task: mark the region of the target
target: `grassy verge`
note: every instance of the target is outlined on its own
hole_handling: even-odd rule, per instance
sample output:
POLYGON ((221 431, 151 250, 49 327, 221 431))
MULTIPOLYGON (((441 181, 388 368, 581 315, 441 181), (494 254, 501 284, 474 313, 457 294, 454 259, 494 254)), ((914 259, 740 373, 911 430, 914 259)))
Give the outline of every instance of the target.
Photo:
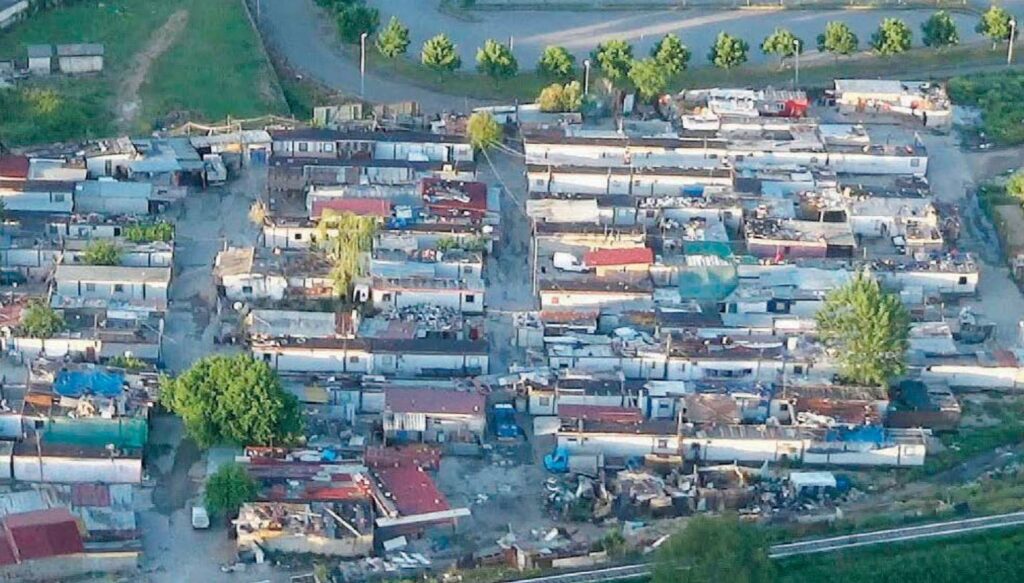
MULTIPOLYGON (((958 432, 943 435, 941 439, 946 450, 933 455, 929 455, 924 466, 907 473, 908 480, 922 479, 950 469, 971 458, 1003 446, 1020 443, 1024 434, 1024 401, 1013 399, 1005 399, 991 402, 984 407, 985 414, 992 418, 993 423, 978 427, 962 427, 958 432)), ((973 404, 965 402, 965 415, 971 415, 973 404)))
POLYGON ((999 145, 1011 145, 1024 143, 1024 74, 1020 71, 1002 71, 953 78, 949 85, 950 96, 955 102, 980 108, 982 115, 982 128, 987 138, 999 145))
MULTIPOLYGON (((976 43, 938 51, 926 48, 917 48, 897 57, 883 58, 867 53, 837 60, 829 58, 804 61, 801 65, 800 86, 809 89, 829 88, 835 78, 911 77, 915 79, 946 79, 964 70, 995 68, 1004 63, 1005 55, 998 51, 991 51, 988 43, 976 43)), ((401 77, 412 85, 455 96, 480 99, 533 100, 550 81, 532 71, 525 71, 509 79, 494 80, 467 70, 441 75, 417 62, 418 54, 412 51, 407 58, 388 60, 368 46, 367 65, 378 74, 401 77)), ((669 91, 676 91, 688 88, 723 86, 783 86, 793 83, 794 73, 791 67, 781 71, 775 63, 750 65, 726 71, 700 63, 670 80, 669 91)), ((599 75, 592 71, 591 90, 596 91, 601 85, 599 75)), ((357 48, 344 47, 352 59, 358 59, 357 48)), ((534 63, 520 63, 525 69, 534 63)), ((1020 107, 1020 115, 1024 117, 1024 107, 1020 107)))
POLYGON ((892 544, 884 548, 872 547, 854 551, 797 557, 782 560, 779 564, 780 583, 807 583, 825 581, 841 581, 845 583, 874 583, 878 582, 923 583, 963 582, 981 577, 992 583, 1020 581, 1019 557, 1024 550, 1024 530, 1017 529, 950 539, 941 539, 916 543, 892 544))
POLYGON ((262 50, 259 39, 248 20, 241 0, 177 0, 169 2, 189 11, 189 22, 184 32, 172 48, 156 60, 141 90, 144 118, 154 120, 171 112, 187 111, 192 117, 218 121, 226 117, 252 117, 270 113, 286 113, 287 109, 272 69, 262 50))
POLYGON ((105 65, 102 73, 76 77, 54 76, 27 81, 0 96, 0 140, 9 145, 79 140, 114 134, 119 130, 144 131, 169 113, 184 110, 200 119, 215 120, 229 115, 244 116, 286 111, 271 68, 263 57, 257 36, 247 22, 240 0, 83 0, 67 6, 38 13, 0 34, 0 59, 25 57, 25 44, 91 42, 105 44, 105 65), (154 59, 141 89, 142 114, 133 128, 116 128, 117 92, 130 72, 136 55, 150 47, 153 34, 178 10, 190 11, 188 25, 166 53, 154 59), (59 101, 59 107, 39 106, 39 91, 47 92, 49 102, 59 101))

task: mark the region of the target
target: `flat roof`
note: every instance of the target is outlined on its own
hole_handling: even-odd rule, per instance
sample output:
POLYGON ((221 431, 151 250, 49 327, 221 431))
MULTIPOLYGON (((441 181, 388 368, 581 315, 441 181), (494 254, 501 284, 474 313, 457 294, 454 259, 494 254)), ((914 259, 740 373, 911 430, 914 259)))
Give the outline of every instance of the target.
POLYGON ((474 392, 455 391, 435 389, 396 388, 385 389, 385 403, 390 410, 396 413, 414 413, 437 414, 470 415, 484 415, 486 410, 486 397, 474 392))
POLYGON ((56 267, 54 278, 58 281, 80 281, 120 283, 124 282, 141 283, 169 283, 171 276, 171 267, 140 267, 73 265, 61 264, 56 267))
POLYGON ((91 56, 104 56, 104 45, 96 43, 76 43, 74 44, 65 44, 57 45, 56 49, 58 57, 91 56))

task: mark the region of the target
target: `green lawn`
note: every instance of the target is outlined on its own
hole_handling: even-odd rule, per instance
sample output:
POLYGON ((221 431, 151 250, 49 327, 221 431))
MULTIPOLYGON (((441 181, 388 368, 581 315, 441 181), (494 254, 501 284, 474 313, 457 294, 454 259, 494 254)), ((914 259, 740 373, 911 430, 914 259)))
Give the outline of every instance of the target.
POLYGON ((848 583, 959 583, 966 581, 982 580, 988 583, 1005 583, 1018 582, 1023 579, 1019 560, 1024 552, 1024 530, 998 530, 990 533, 959 538, 946 538, 912 544, 896 544, 868 547, 862 550, 789 558, 779 562, 780 583, 818 583, 822 581, 832 581, 848 583))
POLYGON ((204 119, 219 120, 228 117, 252 117, 270 113, 284 114, 288 112, 281 90, 269 62, 263 55, 258 38, 250 26, 240 0, 174 0, 170 2, 190 11, 188 25, 176 45, 155 62, 141 91, 145 119, 154 119, 169 112, 189 111, 204 119))
POLYGON ((0 58, 25 58, 25 45, 39 43, 99 42, 105 45, 105 71, 99 74, 71 78, 59 76, 32 80, 0 95, 0 140, 10 146, 105 136, 124 131, 137 132, 150 130, 166 113, 188 111, 194 119, 218 120, 230 115, 241 117, 287 111, 273 72, 259 49, 258 39, 245 18, 241 0, 81 0, 69 6, 42 12, 0 33, 0 58), (183 33, 176 37, 168 50, 152 62, 140 90, 141 112, 128 127, 117 127, 117 95, 131 69, 136 55, 152 45, 153 34, 178 10, 188 10, 189 18, 183 33), (46 107, 55 100, 60 107, 46 107))

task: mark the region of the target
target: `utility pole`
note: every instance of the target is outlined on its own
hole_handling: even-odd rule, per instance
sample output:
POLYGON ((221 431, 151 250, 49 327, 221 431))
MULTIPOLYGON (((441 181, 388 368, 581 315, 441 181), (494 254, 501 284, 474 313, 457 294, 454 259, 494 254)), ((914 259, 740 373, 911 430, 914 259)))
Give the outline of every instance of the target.
POLYGON ((360 36, 360 97, 363 97, 365 92, 365 41, 368 33, 364 32, 360 36))
POLYGON ((1015 18, 1011 18, 1009 22, 1010 28, 1010 32, 1008 41, 1007 60, 1007 65, 1010 65, 1012 63, 1014 43, 1016 34, 1016 22, 1015 18))
POLYGON ((589 95, 589 83, 591 62, 589 59, 585 59, 583 63, 584 64, 585 72, 584 94, 585 96, 589 95))
POLYGON ((794 91, 799 89, 800 56, 800 39, 794 39, 793 41, 795 52, 795 66, 794 87, 794 91))

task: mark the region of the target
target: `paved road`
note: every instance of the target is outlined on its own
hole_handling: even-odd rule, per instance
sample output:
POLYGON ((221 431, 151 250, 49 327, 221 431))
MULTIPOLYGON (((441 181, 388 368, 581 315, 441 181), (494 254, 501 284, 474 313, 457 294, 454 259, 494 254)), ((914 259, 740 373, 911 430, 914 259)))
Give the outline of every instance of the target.
MULTIPOLYGON (((260 27, 268 44, 288 61, 291 66, 341 92, 355 96, 360 90, 358 61, 345 55, 338 49, 333 27, 333 20, 327 18, 312 0, 261 0, 260 27)), ((462 99, 410 86, 402 80, 393 79, 370 70, 366 76, 365 97, 370 101, 381 103, 416 100, 426 112, 461 110, 479 105, 476 101, 462 99)))
MULTIPOLYGON (((919 24, 932 13, 927 10, 905 10, 892 13, 881 10, 827 11, 717 11, 702 9, 671 11, 530 11, 473 13, 471 22, 437 11, 437 1, 407 0, 368 0, 380 9, 383 23, 395 14, 411 28, 413 57, 424 40, 439 32, 448 33, 458 45, 465 68, 474 67, 476 49, 487 38, 512 39, 515 53, 523 68, 532 68, 545 45, 565 45, 582 60, 598 42, 622 37, 633 42, 638 55, 645 54, 653 42, 668 32, 677 33, 692 50, 694 64, 705 65, 708 48, 719 31, 724 30, 743 37, 751 44, 751 62, 762 62, 766 59, 759 51, 760 40, 777 26, 787 26, 808 43, 808 59, 814 59, 813 40, 829 20, 844 20, 850 24, 866 46, 871 33, 883 17, 894 13, 913 27, 916 44, 920 43, 919 24)), ((261 27, 268 42, 296 68, 338 90, 353 95, 359 92, 359 62, 338 50, 332 22, 311 0, 262 0, 261 27)), ((417 100, 426 111, 461 110, 478 103, 416 87, 372 70, 367 72, 365 98, 375 102, 391 102, 409 99, 417 100)), ((975 16, 956 14, 962 38, 965 42, 978 39, 974 32, 975 16)))
MULTIPOLYGON (((920 44, 920 24, 934 12, 930 10, 905 10, 901 11, 867 10, 788 11, 780 10, 713 10, 707 9, 644 11, 488 11, 472 13, 472 23, 438 11, 436 1, 410 0, 367 0, 381 10, 381 22, 387 22, 393 14, 411 28, 411 48, 420 47, 426 39, 440 32, 446 32, 457 43, 465 69, 475 67, 475 52, 488 37, 507 41, 512 35, 514 50, 522 68, 533 68, 544 47, 551 45, 565 46, 582 60, 598 43, 614 39, 625 39, 632 42, 636 56, 646 55, 653 43, 669 32, 677 34, 693 51, 693 65, 706 65, 708 51, 716 35, 723 30, 746 40, 751 45, 750 62, 770 61, 775 57, 765 57, 760 51, 760 43, 775 27, 787 27, 807 43, 807 49, 813 48, 817 34, 821 33, 828 21, 839 20, 847 22, 865 45, 884 16, 899 16, 913 28, 916 46, 920 44)), ((976 16, 955 14, 963 42, 979 38, 974 31, 976 16)))

